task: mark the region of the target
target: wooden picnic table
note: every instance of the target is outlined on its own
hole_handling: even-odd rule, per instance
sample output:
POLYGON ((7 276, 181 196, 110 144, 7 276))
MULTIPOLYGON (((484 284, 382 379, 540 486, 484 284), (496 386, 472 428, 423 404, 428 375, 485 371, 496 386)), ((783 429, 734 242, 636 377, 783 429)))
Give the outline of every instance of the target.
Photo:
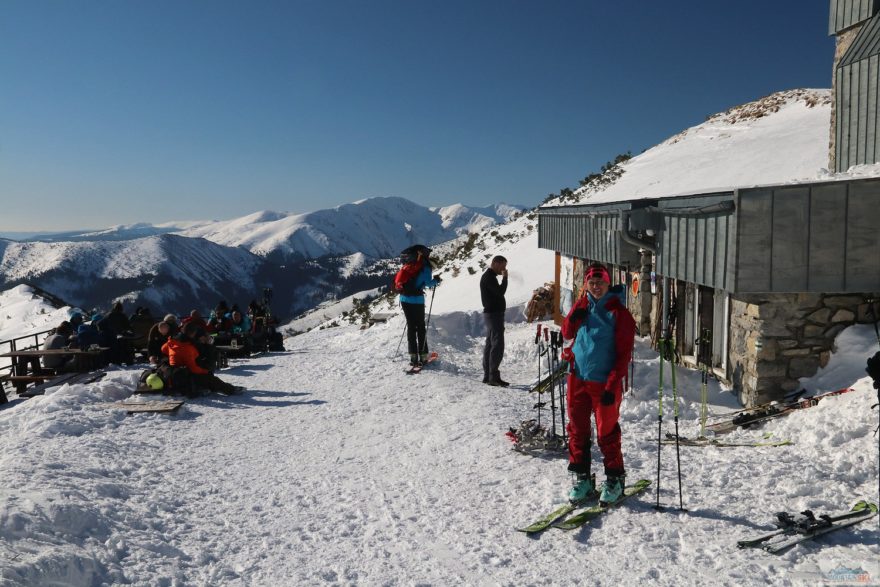
POLYGON ((38 365, 40 357, 53 356, 71 356, 76 358, 77 371, 83 372, 93 370, 102 352, 109 350, 105 347, 94 347, 87 349, 72 348, 52 349, 29 349, 12 351, 0 354, 0 357, 12 359, 12 375, 9 379, 15 386, 19 394, 32 380, 41 379, 49 379, 55 376, 47 373, 39 366, 35 367, 32 374, 28 375, 28 364, 38 365))

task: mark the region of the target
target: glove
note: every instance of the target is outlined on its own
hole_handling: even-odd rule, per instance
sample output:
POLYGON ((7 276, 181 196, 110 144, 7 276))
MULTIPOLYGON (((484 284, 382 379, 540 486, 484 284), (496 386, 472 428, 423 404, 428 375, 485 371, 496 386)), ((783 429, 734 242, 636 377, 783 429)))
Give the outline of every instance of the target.
POLYGON ((561 355, 562 360, 569 362, 573 362, 575 358, 571 346, 563 349, 561 355))
POLYGON ((436 276, 434 276, 433 279, 435 282, 435 283, 439 285, 442 281, 442 278, 438 275, 436 276))
POLYGON ((569 316, 569 321, 583 321, 586 317, 588 312, 586 308, 581 307, 574 310, 569 316))
POLYGON ((600 399, 600 404, 607 406, 613 405, 615 402, 615 395, 611 390, 607 390, 603 392, 603 393, 600 399))

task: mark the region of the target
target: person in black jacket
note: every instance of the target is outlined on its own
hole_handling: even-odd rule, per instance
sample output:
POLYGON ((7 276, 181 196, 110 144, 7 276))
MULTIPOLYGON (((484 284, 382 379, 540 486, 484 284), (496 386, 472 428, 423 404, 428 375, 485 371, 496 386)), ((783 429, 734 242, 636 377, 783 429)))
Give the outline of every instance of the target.
POLYGON ((501 379, 499 368, 504 355, 504 316, 506 308, 505 295, 508 283, 507 259, 499 255, 493 258, 490 265, 481 277, 480 284, 481 299, 483 306, 483 314, 487 332, 483 356, 483 382, 489 385, 507 387, 509 383, 501 379), (499 285, 498 275, 503 276, 499 285))

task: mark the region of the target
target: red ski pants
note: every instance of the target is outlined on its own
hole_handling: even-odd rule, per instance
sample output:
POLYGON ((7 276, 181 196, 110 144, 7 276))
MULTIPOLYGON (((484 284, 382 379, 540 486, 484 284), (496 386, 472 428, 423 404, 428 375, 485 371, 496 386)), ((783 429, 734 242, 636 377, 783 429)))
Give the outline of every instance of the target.
POLYGON ((610 405, 602 405, 600 399, 604 391, 604 383, 580 380, 575 374, 569 374, 567 394, 569 421, 567 427, 569 438, 569 470, 579 473, 589 473, 591 464, 591 414, 595 414, 597 435, 597 443, 603 456, 603 462, 606 475, 619 476, 624 474, 623 456, 621 450, 621 430, 618 422, 620 404, 622 400, 622 390, 615 390, 615 401, 610 405))

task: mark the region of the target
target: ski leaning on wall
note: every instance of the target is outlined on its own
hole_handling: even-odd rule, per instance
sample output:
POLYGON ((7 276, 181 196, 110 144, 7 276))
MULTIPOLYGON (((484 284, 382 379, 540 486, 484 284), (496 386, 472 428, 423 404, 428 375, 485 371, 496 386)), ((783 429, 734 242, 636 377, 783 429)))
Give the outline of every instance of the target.
POLYGON ((760 406, 731 413, 736 415, 731 419, 727 419, 707 425, 706 429, 718 434, 723 434, 731 432, 739 428, 745 428, 769 420, 785 416, 795 411, 812 407, 818 404, 821 399, 842 394, 851 391, 853 388, 844 388, 789 403, 778 404, 774 403, 764 404, 760 406))

